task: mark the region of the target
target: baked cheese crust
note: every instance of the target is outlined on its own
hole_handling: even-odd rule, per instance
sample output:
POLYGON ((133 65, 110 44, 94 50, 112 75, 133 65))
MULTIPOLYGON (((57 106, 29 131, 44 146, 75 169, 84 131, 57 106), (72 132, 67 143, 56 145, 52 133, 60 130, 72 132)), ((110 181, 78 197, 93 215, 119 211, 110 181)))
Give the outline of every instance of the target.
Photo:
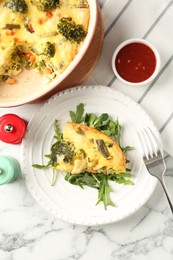
POLYGON ((71 161, 69 162, 64 161, 64 156, 60 155, 58 158, 58 162, 55 167, 56 170, 60 170, 65 172, 69 172, 73 174, 77 174, 81 173, 85 171, 93 173, 102 172, 102 170, 105 174, 114 173, 120 173, 126 171, 126 157, 125 155, 119 146, 113 139, 102 132, 96 129, 87 126, 82 124, 72 123, 74 122, 68 122, 64 128, 63 135, 63 139, 71 148, 74 154, 71 161))
POLYGON ((62 73, 69 65, 73 60, 80 49, 87 33, 90 15, 89 6, 86 0, 59 0, 57 6, 49 11, 40 11, 35 3, 40 3, 36 0, 23 0, 27 6, 27 10, 25 12, 15 11, 11 7, 15 1, 16 3, 21 0, 2 0, 0 3, 0 81, 3 81, 14 76, 22 71, 23 67, 27 69, 34 69, 46 76, 51 80, 62 73), (73 34, 71 38, 64 37, 64 33, 69 34, 68 27, 63 27, 68 21, 68 26, 72 25, 72 30, 75 26, 82 36, 81 39, 75 38, 73 34), (47 54, 45 50, 45 45, 48 41, 53 46, 50 53, 47 54), (58 25, 61 26, 62 30, 58 29, 58 25))

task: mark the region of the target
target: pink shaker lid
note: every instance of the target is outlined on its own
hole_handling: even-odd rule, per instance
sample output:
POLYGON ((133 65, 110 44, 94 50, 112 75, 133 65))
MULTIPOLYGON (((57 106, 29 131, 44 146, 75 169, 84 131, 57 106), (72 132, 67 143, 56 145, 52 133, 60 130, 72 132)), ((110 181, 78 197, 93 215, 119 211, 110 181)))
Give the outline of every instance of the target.
POLYGON ((0 118, 0 140, 4 142, 14 144, 21 143, 22 140, 26 131, 26 123, 23 119, 18 116, 14 114, 6 114, 1 117, 0 118))

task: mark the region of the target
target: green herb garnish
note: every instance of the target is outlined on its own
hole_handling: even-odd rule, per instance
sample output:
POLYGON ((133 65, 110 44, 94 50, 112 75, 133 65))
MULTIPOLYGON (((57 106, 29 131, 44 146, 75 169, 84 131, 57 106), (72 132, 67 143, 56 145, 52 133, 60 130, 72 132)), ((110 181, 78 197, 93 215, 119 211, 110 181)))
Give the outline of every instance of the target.
POLYGON ((54 123, 54 129, 55 133, 54 137, 56 140, 56 141, 51 147, 51 153, 47 155, 44 156, 50 159, 49 160, 47 164, 45 165, 33 164, 32 166, 39 169, 45 169, 51 167, 53 167, 57 162, 57 153, 59 150, 60 148, 61 150, 63 145, 60 145, 60 144, 63 139, 63 137, 57 120, 55 120, 54 123), (58 143, 59 145, 56 144, 58 143))
POLYGON ((128 178, 131 178, 131 173, 130 173, 110 174, 106 175, 103 173, 98 173, 94 174, 87 172, 86 172, 79 174, 75 174, 67 173, 65 177, 65 180, 74 185, 76 185, 82 188, 84 188, 84 186, 86 186, 97 189, 98 191, 98 200, 96 204, 96 205, 100 203, 101 202, 103 202, 105 210, 106 209, 108 205, 115 206, 113 202, 112 202, 110 198, 110 194, 112 190, 109 184, 109 181, 113 181, 120 184, 129 185, 133 185, 133 182, 128 178))
POLYGON ((84 105, 85 104, 81 103, 77 106, 76 111, 77 112, 70 111, 70 115, 72 122, 79 123, 79 124, 83 122, 84 120, 83 113, 84 115, 84 105))
POLYGON ((97 128, 97 130, 100 126, 104 125, 108 118, 109 117, 107 113, 105 113, 101 114, 98 118, 95 114, 91 113, 92 114, 86 114, 85 116, 85 120, 84 120, 86 125, 88 125, 90 127, 97 128))

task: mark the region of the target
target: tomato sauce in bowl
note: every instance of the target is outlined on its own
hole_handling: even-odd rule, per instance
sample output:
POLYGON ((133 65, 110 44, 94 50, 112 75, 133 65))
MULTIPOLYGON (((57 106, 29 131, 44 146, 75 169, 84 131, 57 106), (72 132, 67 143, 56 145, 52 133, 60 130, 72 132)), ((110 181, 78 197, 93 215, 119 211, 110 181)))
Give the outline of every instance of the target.
POLYGON ((144 40, 140 39, 139 40, 135 39, 131 39, 124 42, 118 47, 114 53, 112 61, 112 67, 114 72, 117 77, 118 78, 125 83, 140 85, 147 83, 154 79, 160 67, 160 58, 158 53, 156 49, 150 44, 144 40))

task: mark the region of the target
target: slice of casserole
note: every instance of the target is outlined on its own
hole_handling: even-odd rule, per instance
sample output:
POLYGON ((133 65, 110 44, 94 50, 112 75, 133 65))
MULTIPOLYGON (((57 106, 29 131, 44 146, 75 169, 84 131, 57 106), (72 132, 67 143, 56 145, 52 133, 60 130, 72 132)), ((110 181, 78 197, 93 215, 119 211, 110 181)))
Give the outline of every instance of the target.
POLYGON ((58 156, 56 165, 54 166, 56 170, 60 170, 65 172, 69 172, 73 174, 78 174, 86 171, 93 173, 102 172, 106 174, 113 173, 120 173, 126 171, 126 157, 125 155, 119 146, 112 138, 108 136, 104 133, 96 129, 87 126, 82 124, 72 123, 74 122, 68 122, 65 126, 63 133, 63 137, 62 141, 56 142, 52 148, 58 156))

